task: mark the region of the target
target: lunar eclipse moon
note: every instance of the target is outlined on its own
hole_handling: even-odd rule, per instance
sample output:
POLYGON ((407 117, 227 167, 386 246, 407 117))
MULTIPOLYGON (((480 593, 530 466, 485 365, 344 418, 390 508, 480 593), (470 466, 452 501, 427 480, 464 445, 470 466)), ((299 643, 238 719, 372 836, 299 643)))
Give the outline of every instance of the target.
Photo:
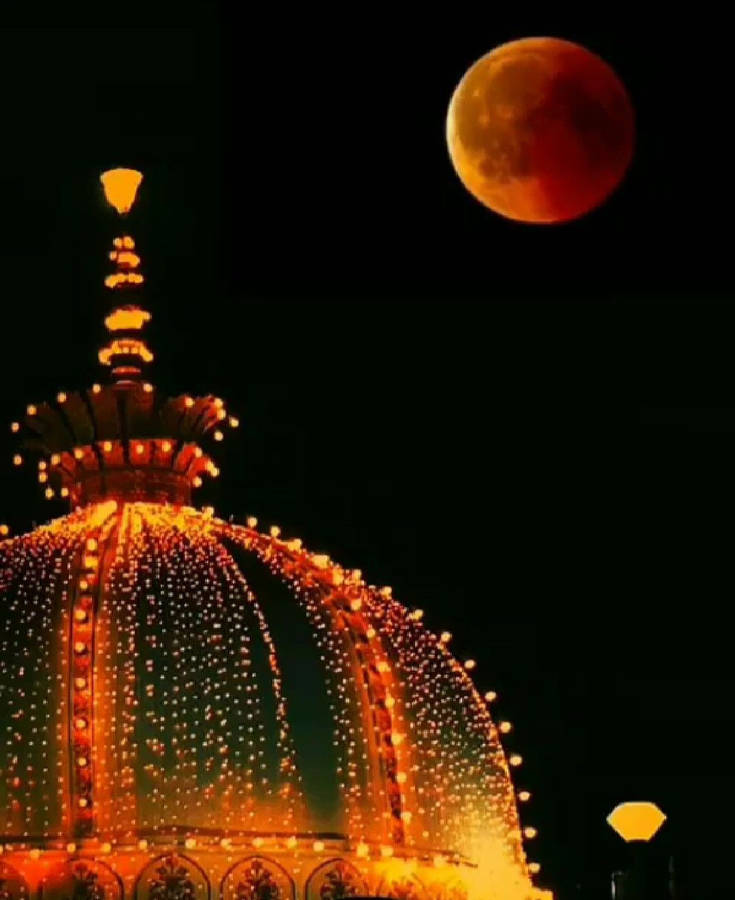
POLYGON ((624 85, 610 66, 586 48, 562 39, 544 37, 520 39, 501 45, 475 62, 462 78, 451 99, 446 122, 448 149, 456 172, 468 191, 487 207, 505 217, 527 223, 550 224, 574 220, 600 205, 618 186, 632 160, 635 130, 633 108, 624 85))

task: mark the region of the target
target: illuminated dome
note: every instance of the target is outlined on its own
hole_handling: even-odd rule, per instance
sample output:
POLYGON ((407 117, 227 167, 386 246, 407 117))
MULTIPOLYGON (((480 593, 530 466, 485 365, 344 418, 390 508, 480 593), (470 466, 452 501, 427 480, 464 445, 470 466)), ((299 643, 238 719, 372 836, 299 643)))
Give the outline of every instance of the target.
MULTIPOLYGON (((192 490, 218 470, 211 454, 227 429, 239 425, 217 397, 164 399, 142 376, 152 355, 141 335, 150 317, 141 300, 144 281, 134 240, 125 232, 114 239, 110 256, 117 270, 104 281, 114 301, 106 323, 111 338, 99 359, 112 370, 113 382, 29 408, 12 429, 21 443, 15 462, 37 457, 39 482, 47 495, 68 497, 73 511, 32 533, 0 542, 0 899, 34 897, 82 900, 211 900, 286 900, 370 896, 415 900, 532 899, 544 894, 532 885, 510 772, 520 758, 506 757, 492 716, 469 676, 472 665, 454 660, 447 633, 436 636, 390 594, 273 528, 263 534, 253 519, 237 525, 190 506, 192 490)), ((124 214, 132 205, 141 179, 129 170, 115 170, 102 180, 108 200, 124 214)))

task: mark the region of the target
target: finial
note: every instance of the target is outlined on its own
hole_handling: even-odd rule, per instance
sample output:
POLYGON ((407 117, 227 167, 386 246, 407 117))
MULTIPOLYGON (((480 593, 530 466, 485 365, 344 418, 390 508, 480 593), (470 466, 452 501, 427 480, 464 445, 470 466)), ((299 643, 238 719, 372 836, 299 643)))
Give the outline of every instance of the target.
POLYGON ((122 215, 128 213, 135 201, 138 188, 143 178, 142 173, 134 169, 122 168, 117 168, 103 172, 100 177, 108 203, 112 206, 122 215))
MULTIPOLYGON (((113 377, 118 385, 131 385, 140 379, 144 365, 152 361, 153 355, 142 338, 141 332, 151 317, 150 313, 141 307, 136 291, 144 282, 144 277, 139 270, 141 259, 134 240, 128 233, 113 238, 113 247, 109 253, 110 260, 115 263, 116 271, 106 276, 104 282, 106 288, 112 291, 117 302, 112 311, 105 319, 105 325, 111 336, 109 343, 101 349, 98 356, 102 365, 111 367, 113 377)), ((118 168, 102 173, 100 177, 108 202, 122 215, 131 209, 143 176, 138 170, 118 168)))

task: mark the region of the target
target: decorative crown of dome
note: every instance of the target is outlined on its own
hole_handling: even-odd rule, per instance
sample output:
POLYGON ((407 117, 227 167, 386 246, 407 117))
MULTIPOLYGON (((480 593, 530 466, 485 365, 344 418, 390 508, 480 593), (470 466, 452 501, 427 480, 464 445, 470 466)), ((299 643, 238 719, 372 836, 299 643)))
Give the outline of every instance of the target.
MULTIPOLYGON (((104 320, 111 340, 99 351, 99 362, 110 369, 114 383, 104 386, 97 383, 85 392, 59 392, 55 401, 28 405, 24 419, 11 425, 22 441, 22 450, 39 457, 39 480, 48 499, 57 495, 70 500, 72 507, 112 497, 189 504, 192 488, 200 487, 204 476, 216 477, 219 471, 208 446, 223 439, 225 426, 238 427, 238 418, 229 415, 222 400, 213 396, 162 398, 151 383, 142 382, 143 370, 154 358, 142 335, 151 315, 143 306, 141 294, 145 279, 140 270, 141 260, 134 240, 128 233, 115 237, 109 256, 116 270, 104 279, 104 288, 112 294, 113 309, 104 320)), ((118 168, 101 174, 106 199, 123 218, 132 210, 143 176, 137 170, 118 168)), ((16 465, 24 463, 22 452, 13 457, 16 465)))

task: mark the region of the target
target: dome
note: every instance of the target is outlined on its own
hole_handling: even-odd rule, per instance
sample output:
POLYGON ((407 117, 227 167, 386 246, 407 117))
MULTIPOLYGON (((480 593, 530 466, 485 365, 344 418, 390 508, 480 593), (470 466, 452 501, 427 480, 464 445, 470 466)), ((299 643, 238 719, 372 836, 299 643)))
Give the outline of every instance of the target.
POLYGON ((253 519, 238 525, 190 505, 203 475, 217 475, 212 449, 237 422, 217 397, 165 399, 141 377, 151 355, 140 334, 150 316, 140 304, 140 259, 128 234, 113 242, 119 277, 104 281, 117 304, 106 321, 113 338, 99 360, 112 368, 114 382, 28 408, 22 422, 12 424, 26 455, 37 455, 42 489, 69 499, 72 512, 26 535, 0 541, 0 897, 11 900, 33 895, 84 900, 206 900, 220 896, 248 900, 381 896, 412 900, 539 897, 525 855, 510 765, 484 698, 449 649, 449 636, 425 628, 420 611, 409 611, 383 589, 272 528, 264 534, 253 519))

